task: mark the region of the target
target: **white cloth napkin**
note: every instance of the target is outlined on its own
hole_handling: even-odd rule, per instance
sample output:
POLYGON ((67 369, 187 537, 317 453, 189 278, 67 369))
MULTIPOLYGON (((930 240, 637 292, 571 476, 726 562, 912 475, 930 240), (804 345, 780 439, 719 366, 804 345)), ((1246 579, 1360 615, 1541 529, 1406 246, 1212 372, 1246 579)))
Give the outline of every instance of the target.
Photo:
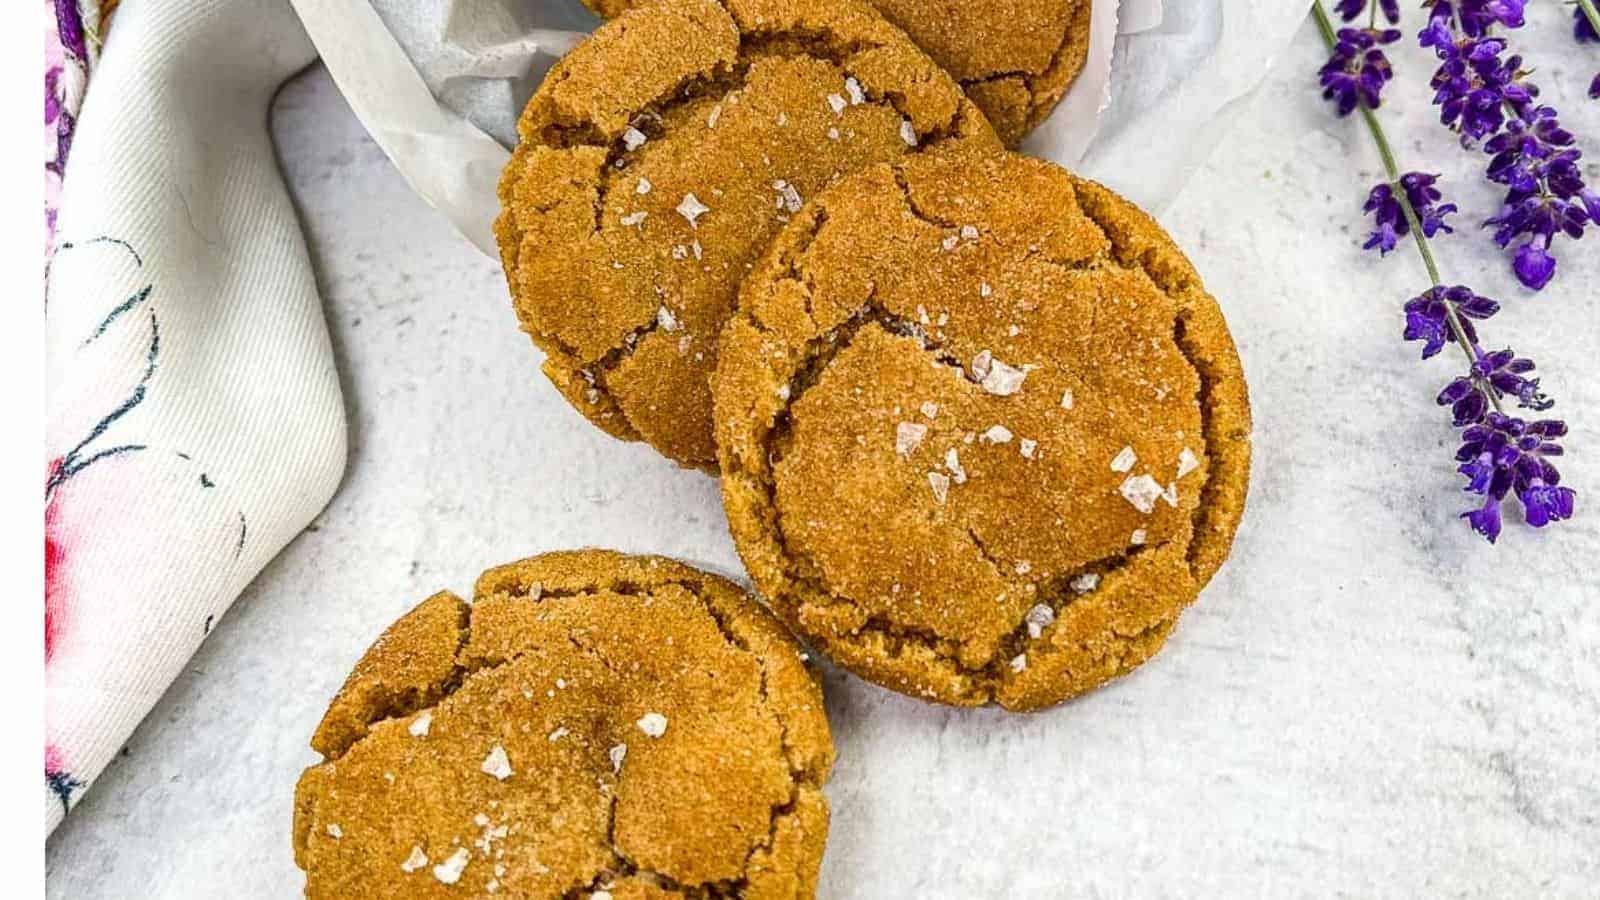
POLYGON ((339 482, 345 459, 344 414, 333 357, 302 234, 278 172, 267 129, 269 102, 282 80, 314 60, 314 51, 286 0, 126 0, 119 7, 82 110, 64 183, 57 244, 47 283, 47 575, 45 817, 50 831, 121 746, 244 586, 325 504, 339 482))

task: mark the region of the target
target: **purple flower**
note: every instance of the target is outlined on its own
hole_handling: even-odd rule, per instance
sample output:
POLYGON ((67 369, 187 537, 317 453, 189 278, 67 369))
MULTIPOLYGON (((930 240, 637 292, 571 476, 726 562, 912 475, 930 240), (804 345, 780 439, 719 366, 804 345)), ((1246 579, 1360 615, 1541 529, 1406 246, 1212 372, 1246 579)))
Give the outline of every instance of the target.
POLYGON ((1588 92, 1589 99, 1600 99, 1600 73, 1597 73, 1590 85, 1588 92))
POLYGON ((1338 38, 1332 54, 1319 73, 1324 98, 1335 101, 1339 117, 1347 115, 1363 102, 1370 108, 1377 108, 1381 101, 1380 95, 1384 86, 1393 76, 1392 67, 1380 47, 1395 42, 1402 35, 1398 30, 1360 29, 1345 28, 1338 31, 1338 38))
POLYGON ((1448 323, 1448 305, 1454 307, 1466 338, 1476 346, 1477 336, 1472 320, 1485 320, 1497 313, 1500 305, 1494 300, 1480 296, 1464 285, 1446 286, 1440 285, 1429 289, 1408 301, 1404 307, 1406 325, 1403 336, 1406 341, 1420 340, 1424 342, 1422 358, 1427 359, 1438 353, 1446 343, 1454 338, 1448 323))
MULTIPOLYGON (((1378 248, 1381 256, 1393 249, 1398 238, 1410 233, 1409 223, 1390 183, 1385 182, 1372 187, 1362 211, 1373 214, 1375 227, 1362 249, 1378 248)), ((1439 204, 1442 195, 1434 185, 1438 178, 1436 174, 1410 172, 1402 176, 1400 180, 1408 200, 1420 224, 1424 236, 1431 238, 1440 232, 1452 233, 1453 229, 1444 221, 1446 216, 1458 210, 1454 203, 1439 204)))
POLYGON ((1513 55, 1503 61, 1500 57, 1506 47, 1504 39, 1487 37, 1457 37, 1444 20, 1434 19, 1419 35, 1420 46, 1433 48, 1441 63, 1430 82, 1435 91, 1433 103, 1440 107, 1441 123, 1461 134, 1463 143, 1469 143, 1499 132, 1506 119, 1506 109, 1521 110, 1538 94, 1537 87, 1525 81, 1520 56, 1513 55))
POLYGON ((1472 366, 1473 375, 1489 384, 1503 396, 1516 396, 1520 407, 1540 411, 1548 410, 1554 403, 1539 390, 1539 379, 1524 377, 1536 368, 1532 360, 1518 357, 1510 348, 1491 353, 1477 352, 1477 359, 1472 366))
POLYGON ((1468 426, 1462 433, 1463 442, 1456 454, 1458 470, 1467 480, 1465 491, 1483 496, 1485 501, 1481 508, 1462 514, 1474 529, 1494 543, 1501 530, 1499 504, 1513 489, 1523 505, 1528 524, 1537 527, 1571 517, 1575 504, 1575 491, 1559 486, 1560 475, 1548 458, 1562 455, 1564 449, 1555 441, 1566 434, 1566 425, 1558 420, 1526 421, 1490 411, 1482 421, 1468 426))
POLYGON ((1453 423, 1457 428, 1480 422, 1488 408, 1488 399, 1471 378, 1462 376, 1455 379, 1439 394, 1436 401, 1439 405, 1451 407, 1453 423))
MULTIPOLYGON (((1368 7, 1368 0, 1336 0, 1335 9, 1343 21, 1348 22, 1354 20, 1366 11, 1368 7)), ((1379 9, 1388 22, 1392 24, 1398 24, 1400 14, 1398 0, 1372 0, 1378 4, 1379 9)))
POLYGON ((1435 0, 1430 7, 1430 21, 1454 21, 1465 34, 1474 37, 1483 35, 1493 26, 1498 24, 1507 28, 1520 28, 1524 23, 1525 0, 1445 0, 1435 0))
POLYGON ((1594 25, 1590 22, 1581 6, 1575 6, 1573 11, 1574 21, 1573 31, 1575 40, 1580 43, 1600 42, 1600 33, 1596 32, 1594 25))
POLYGON ((1560 233, 1577 240, 1583 236, 1587 223, 1600 221, 1600 194, 1587 187, 1577 163, 1581 156, 1570 133, 1560 126, 1555 109, 1545 106, 1525 109, 1484 145, 1486 151, 1493 154, 1486 173, 1489 180, 1506 185, 1508 190, 1499 213, 1485 221, 1485 226, 1495 226, 1494 241, 1503 248, 1523 237, 1527 239, 1518 244, 1513 263, 1513 271, 1524 285, 1538 291, 1556 274, 1556 260, 1550 250, 1554 237, 1560 233))

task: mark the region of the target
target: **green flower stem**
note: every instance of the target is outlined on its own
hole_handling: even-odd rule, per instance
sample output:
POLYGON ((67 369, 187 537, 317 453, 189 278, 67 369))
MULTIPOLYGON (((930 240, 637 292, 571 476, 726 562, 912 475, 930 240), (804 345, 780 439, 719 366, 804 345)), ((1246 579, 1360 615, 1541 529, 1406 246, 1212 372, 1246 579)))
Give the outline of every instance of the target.
POLYGON ((1577 0, 1578 6, 1583 12, 1588 21, 1597 34, 1600 34, 1600 11, 1592 0, 1577 0))
MULTIPOLYGON (((1441 278, 1429 244, 1423 232, 1419 218, 1401 181, 1401 172, 1385 133, 1373 109, 1362 99, 1358 98, 1359 110, 1380 155, 1395 198, 1402 210, 1419 253, 1434 287, 1441 287, 1441 278)), ((1467 358, 1469 375, 1477 357, 1473 343, 1468 337, 1453 302, 1446 300, 1444 304, 1447 322, 1456 341, 1467 358)), ((1335 30, 1321 0, 1313 0, 1312 12, 1330 53, 1337 42, 1335 30)), ((1497 392, 1481 379, 1473 376, 1475 382, 1497 411, 1502 411, 1497 392)), ((1591 4, 1593 0, 1579 0, 1591 4)))

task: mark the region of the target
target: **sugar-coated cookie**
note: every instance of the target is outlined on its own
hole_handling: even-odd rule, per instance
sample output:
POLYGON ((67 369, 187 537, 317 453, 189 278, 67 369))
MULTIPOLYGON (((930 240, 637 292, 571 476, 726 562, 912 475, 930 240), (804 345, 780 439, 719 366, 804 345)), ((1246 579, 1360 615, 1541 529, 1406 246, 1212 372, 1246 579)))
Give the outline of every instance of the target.
MULTIPOLYGON (((1015 146, 1051 112, 1083 69, 1087 53, 1092 0, 869 0, 887 18, 906 33, 961 84, 1008 146, 1015 146)), ((646 0, 583 0, 595 13, 611 17, 646 0)))
POLYGON ((305 771, 295 792, 295 860, 307 874, 306 895, 315 898, 388 897, 811 897, 827 833, 828 809, 822 791, 834 754, 819 688, 804 665, 800 648, 771 616, 722 578, 661 558, 583 551, 545 555, 484 572, 470 604, 447 592, 435 595, 394 623, 367 652, 332 702, 311 742, 325 760, 305 771))
POLYGON ((1222 315, 1190 264, 1155 221, 1108 190, 1043 161, 1009 155, 916 159, 866 169, 819 195, 784 229, 743 287, 739 313, 724 333, 715 390, 724 499, 736 544, 759 591, 794 630, 852 672, 898 691, 945 703, 1031 709, 1053 704, 1128 671, 1151 656, 1227 555, 1247 494, 1250 415, 1241 365, 1222 315))
POLYGON ((579 411, 617 438, 643 440, 685 466, 715 468, 709 380, 717 354, 717 337, 734 307, 738 285, 770 239, 812 194, 861 166, 935 150, 999 147, 993 131, 951 78, 874 10, 856 0, 659 0, 607 22, 552 69, 519 120, 520 143, 501 179, 496 234, 519 321, 547 357, 543 371, 579 411))

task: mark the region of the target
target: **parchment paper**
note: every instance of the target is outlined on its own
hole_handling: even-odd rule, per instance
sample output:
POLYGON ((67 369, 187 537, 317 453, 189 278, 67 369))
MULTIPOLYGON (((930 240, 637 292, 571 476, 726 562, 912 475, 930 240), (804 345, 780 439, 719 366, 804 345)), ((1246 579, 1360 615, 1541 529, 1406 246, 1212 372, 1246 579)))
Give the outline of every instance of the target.
MULTIPOLYGON (((490 226, 498 208, 493 188, 515 138, 515 118, 549 66, 599 22, 575 0, 292 0, 328 69, 355 112, 413 188, 485 254, 496 255, 490 226)), ((1055 112, 1025 143, 1023 149, 1097 179, 1155 212, 1167 204, 1207 155, 1304 15, 1303 5, 1275 0, 1198 0, 1164 9, 1162 0, 1120 0, 1098 0, 1094 0, 1094 13, 1086 67, 1055 112)))

